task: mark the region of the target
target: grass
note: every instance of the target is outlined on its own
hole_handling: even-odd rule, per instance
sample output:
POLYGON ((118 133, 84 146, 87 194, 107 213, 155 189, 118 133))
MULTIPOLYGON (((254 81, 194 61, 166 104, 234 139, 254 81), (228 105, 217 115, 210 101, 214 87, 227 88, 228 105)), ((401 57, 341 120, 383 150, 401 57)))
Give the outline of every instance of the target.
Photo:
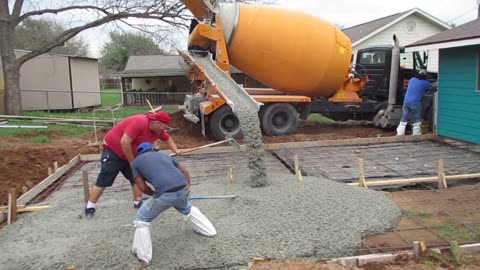
POLYGON ((402 210, 402 214, 408 217, 414 217, 427 218, 432 216, 432 214, 427 212, 413 210, 405 209, 407 210, 402 210))
MULTIPOLYGON (((50 124, 46 124, 47 128, 0 128, 0 137, 17 137, 21 135, 39 135, 36 137, 40 137, 46 133, 44 132, 50 132, 54 131, 62 135, 74 138, 79 137, 88 131, 93 131, 93 127, 80 126, 76 125, 50 124)), ((32 121, 22 120, 20 121, 8 121, 8 125, 44 125, 32 121)), ((43 139, 36 139, 41 141, 43 139)), ((39 143, 45 143, 44 141, 39 143)))
POLYGON ((28 139, 29 142, 34 143, 40 143, 38 144, 44 143, 48 143, 52 141, 53 140, 49 137, 44 135, 39 135, 41 136, 38 136, 28 139))
POLYGON ((434 228, 441 236, 446 238, 453 239, 460 241, 473 240, 478 240, 477 234, 472 231, 468 228, 464 226, 457 226, 445 225, 438 227, 434 228))
POLYGON ((121 103, 121 89, 119 88, 112 88, 108 89, 102 89, 101 92, 101 102, 102 106, 113 106, 113 105, 121 103))

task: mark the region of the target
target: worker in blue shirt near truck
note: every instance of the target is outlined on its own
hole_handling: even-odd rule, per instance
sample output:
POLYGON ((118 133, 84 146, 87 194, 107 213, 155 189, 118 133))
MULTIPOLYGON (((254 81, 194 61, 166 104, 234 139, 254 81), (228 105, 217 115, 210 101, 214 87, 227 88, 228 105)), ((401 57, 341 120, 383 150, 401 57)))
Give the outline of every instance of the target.
POLYGON ((431 89, 436 88, 436 83, 430 83, 427 79, 427 72, 425 69, 421 69, 418 73, 417 77, 411 78, 409 81, 403 104, 401 120, 396 130, 397 132, 397 136, 405 135, 405 131, 410 115, 412 122, 412 135, 421 135, 422 111, 422 100, 424 95, 427 90, 431 89))

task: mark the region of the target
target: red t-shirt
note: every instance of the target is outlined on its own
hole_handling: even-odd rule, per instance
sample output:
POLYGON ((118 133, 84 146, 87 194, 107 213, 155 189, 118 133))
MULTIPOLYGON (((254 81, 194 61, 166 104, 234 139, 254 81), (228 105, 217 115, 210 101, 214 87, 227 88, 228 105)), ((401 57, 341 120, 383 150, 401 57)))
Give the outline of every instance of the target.
POLYGON ((147 142, 154 143, 158 139, 165 141, 169 139, 170 137, 168 133, 165 130, 159 133, 155 133, 149 129, 149 120, 146 115, 134 115, 126 118, 121 121, 110 130, 107 133, 104 138, 104 148, 108 149, 112 151, 118 155, 122 159, 126 160, 126 157, 123 152, 121 146, 121 139, 124 133, 133 139, 132 144, 131 144, 134 157, 138 154, 136 150, 139 144, 143 142, 147 142))

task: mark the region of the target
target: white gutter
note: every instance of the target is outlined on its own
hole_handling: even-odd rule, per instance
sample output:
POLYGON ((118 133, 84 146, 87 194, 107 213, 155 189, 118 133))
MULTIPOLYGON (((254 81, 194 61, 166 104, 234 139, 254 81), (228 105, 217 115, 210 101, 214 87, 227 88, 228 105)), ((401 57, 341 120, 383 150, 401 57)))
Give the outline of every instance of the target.
POLYGON ((480 37, 476 38, 470 39, 455 41, 443 42, 427 44, 408 47, 405 47, 405 52, 424 51, 430 50, 441 49, 460 47, 475 45, 479 45, 480 43, 480 37))

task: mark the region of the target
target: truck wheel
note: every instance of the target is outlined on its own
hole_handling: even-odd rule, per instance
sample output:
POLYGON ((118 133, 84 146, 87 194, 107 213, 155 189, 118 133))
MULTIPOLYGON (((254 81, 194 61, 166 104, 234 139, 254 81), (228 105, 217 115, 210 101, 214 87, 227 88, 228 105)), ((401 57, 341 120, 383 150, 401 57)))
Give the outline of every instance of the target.
POLYGON ((261 119, 262 129, 265 135, 270 136, 276 136, 290 134, 295 132, 297 128, 298 122, 298 114, 295 108, 291 104, 285 103, 274 103, 265 107, 261 114, 261 119))
POLYGON ((238 119, 232 111, 231 107, 227 105, 223 105, 223 106, 217 109, 212 115, 209 119, 209 126, 211 134, 216 140, 224 140, 227 134, 235 139, 242 138, 243 136, 240 126, 240 123, 238 119))

